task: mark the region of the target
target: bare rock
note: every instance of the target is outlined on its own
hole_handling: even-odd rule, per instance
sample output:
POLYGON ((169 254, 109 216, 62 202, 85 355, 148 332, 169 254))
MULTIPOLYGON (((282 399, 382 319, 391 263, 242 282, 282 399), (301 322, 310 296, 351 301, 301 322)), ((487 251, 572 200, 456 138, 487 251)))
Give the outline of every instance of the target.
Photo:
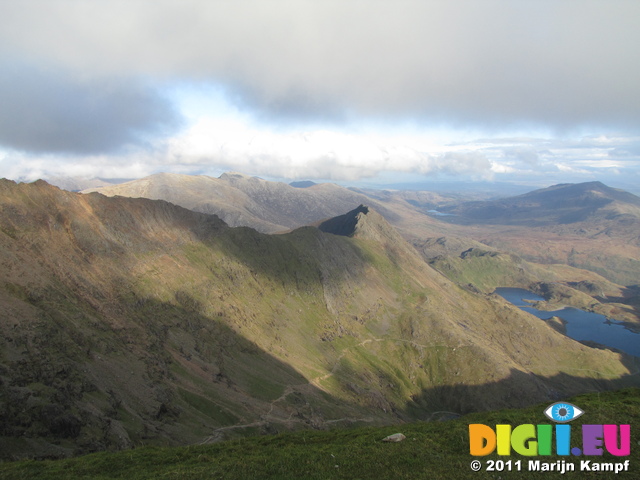
POLYGON ((397 434, 390 435, 386 437, 381 441, 385 442, 400 442, 406 439, 406 436, 401 433, 395 433, 397 434))

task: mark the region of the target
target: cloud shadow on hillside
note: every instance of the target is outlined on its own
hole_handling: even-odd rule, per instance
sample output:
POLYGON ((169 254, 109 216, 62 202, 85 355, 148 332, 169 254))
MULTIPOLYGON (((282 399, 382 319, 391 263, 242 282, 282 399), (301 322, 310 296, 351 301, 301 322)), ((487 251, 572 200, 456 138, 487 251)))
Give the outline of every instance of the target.
MULTIPOLYGON (((108 449, 120 449, 147 443, 178 444, 215 441, 240 435, 274 433, 288 429, 325 428, 328 421, 338 418, 357 419, 367 415, 365 409, 338 399, 316 387, 294 368, 271 354, 230 327, 224 317, 214 318, 202 314, 203 305, 186 292, 177 292, 175 304, 134 296, 120 302, 117 315, 106 309, 97 311, 84 300, 61 302, 74 296, 63 284, 30 302, 38 311, 40 322, 25 333, 13 328, 15 338, 4 339, 11 345, 27 342, 42 348, 30 348, 17 363, 4 361, 0 369, 1 459, 52 458, 108 449)), ((12 324, 20 320, 9 318, 3 320, 12 324)))
POLYGON ((248 227, 237 227, 226 230, 221 235, 205 240, 210 247, 219 249, 225 254, 247 266, 252 273, 259 274, 284 286, 304 290, 306 285, 313 287, 321 287, 328 281, 337 284, 344 282, 347 277, 364 279, 367 268, 367 253, 355 243, 346 238, 324 233, 314 227, 303 227, 282 235, 269 235, 260 233, 248 227))
POLYGON ((526 407, 538 403, 559 401, 580 394, 622 389, 632 387, 640 387, 640 360, 627 356, 623 362, 632 373, 616 379, 600 379, 580 377, 562 372, 551 377, 547 377, 512 369, 509 376, 498 381, 477 385, 458 384, 437 386, 423 390, 402 408, 399 413, 408 419, 417 418, 428 420, 439 418, 443 415, 434 415, 433 412, 449 413, 444 418, 475 412, 526 407))

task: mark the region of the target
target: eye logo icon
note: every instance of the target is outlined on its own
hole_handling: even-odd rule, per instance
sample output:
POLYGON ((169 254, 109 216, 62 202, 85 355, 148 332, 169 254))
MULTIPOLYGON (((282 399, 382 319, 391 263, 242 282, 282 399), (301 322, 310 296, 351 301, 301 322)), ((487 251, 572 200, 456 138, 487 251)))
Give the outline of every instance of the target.
POLYGON ((553 421, 559 423, 564 423, 569 422, 581 416, 584 412, 579 408, 569 403, 563 402, 559 402, 549 406, 544 412, 547 417, 553 421))

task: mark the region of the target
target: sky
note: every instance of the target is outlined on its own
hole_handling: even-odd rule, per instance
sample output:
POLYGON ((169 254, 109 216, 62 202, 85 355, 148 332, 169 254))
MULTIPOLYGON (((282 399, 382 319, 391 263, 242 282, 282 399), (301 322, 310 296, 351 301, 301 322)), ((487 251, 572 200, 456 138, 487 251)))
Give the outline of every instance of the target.
POLYGON ((0 0, 0 177, 23 181, 64 176, 83 178, 139 178, 158 172, 217 175, 230 170, 270 179, 330 181, 363 185, 414 184, 433 182, 500 182, 537 186, 598 180, 637 192, 640 178, 640 46, 640 3, 636 0, 423 0, 419 1, 195 0, 0 0))

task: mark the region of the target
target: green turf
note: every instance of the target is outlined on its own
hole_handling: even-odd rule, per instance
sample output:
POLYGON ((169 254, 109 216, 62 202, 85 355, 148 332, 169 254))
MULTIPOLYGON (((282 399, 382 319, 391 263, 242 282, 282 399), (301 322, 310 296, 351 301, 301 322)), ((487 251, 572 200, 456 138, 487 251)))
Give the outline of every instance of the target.
POLYGON ((524 457, 517 454, 501 457, 494 454, 484 457, 473 457, 469 454, 468 427, 469 423, 484 423, 488 426, 550 423, 542 412, 548 405, 542 404, 529 408, 471 414, 452 421, 408 424, 398 426, 316 431, 301 431, 270 436, 250 437, 209 445, 174 448, 146 447, 127 451, 98 453, 65 460, 5 462, 0 464, 0 479, 113 479, 287 479, 466 479, 621 478, 640 479, 640 447, 635 429, 640 425, 640 389, 629 389, 621 391, 582 395, 569 400, 586 412, 571 424, 574 437, 572 446, 580 445, 580 424, 631 424, 631 456, 615 458, 607 453, 601 457, 524 457), (576 472, 558 473, 528 472, 529 459, 554 463, 561 458, 576 465, 576 472), (580 472, 580 460, 610 463, 621 463, 628 459, 630 463, 629 472, 580 472), (511 469, 516 470, 516 461, 521 460, 521 471, 486 472, 489 460, 511 461, 511 469), (384 443, 382 437, 401 431, 407 438, 401 443, 384 443), (469 465, 476 459, 483 463, 482 472, 473 472, 469 465))

